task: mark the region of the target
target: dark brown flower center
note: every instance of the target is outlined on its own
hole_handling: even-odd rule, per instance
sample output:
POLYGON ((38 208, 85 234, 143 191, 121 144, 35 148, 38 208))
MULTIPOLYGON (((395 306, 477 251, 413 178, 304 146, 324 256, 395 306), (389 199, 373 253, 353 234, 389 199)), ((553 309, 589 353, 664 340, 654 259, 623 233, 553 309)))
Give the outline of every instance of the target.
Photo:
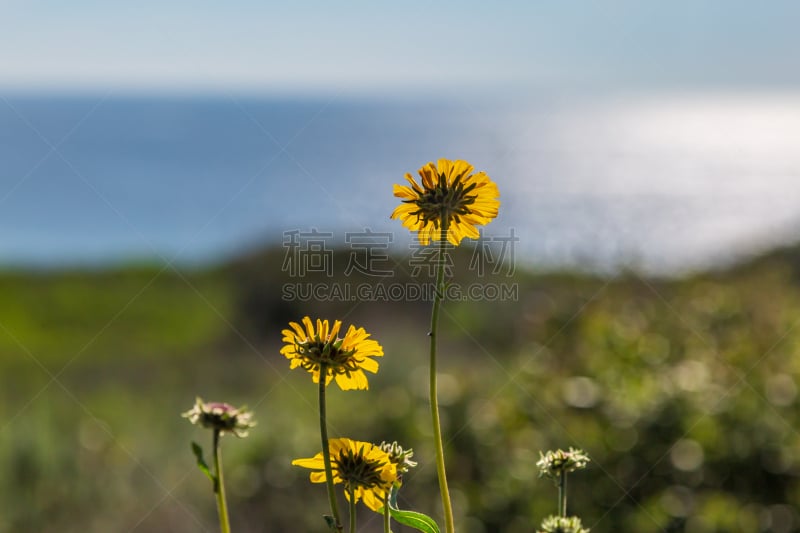
POLYGON ((432 188, 425 188, 419 198, 410 200, 402 200, 406 203, 415 203, 418 209, 409 213, 426 224, 433 223, 435 228, 439 228, 440 222, 446 222, 448 226, 452 221, 459 222, 461 216, 471 213, 470 205, 474 204, 478 194, 470 194, 476 187, 476 183, 465 185, 464 181, 465 173, 457 176, 449 186, 445 174, 440 174, 436 186, 432 188))
POLYGON ((312 340, 301 343, 296 343, 297 352, 302 357, 301 367, 308 371, 313 371, 319 369, 323 364, 337 374, 348 374, 358 370, 358 361, 353 357, 357 350, 353 349, 349 350, 342 350, 343 339, 338 339, 333 342, 324 342, 321 340, 312 340))
POLYGON ((363 455, 363 449, 355 453, 351 450, 342 450, 334 460, 339 475, 343 480, 348 489, 362 487, 367 489, 384 486, 386 483, 380 476, 381 468, 387 463, 377 460, 368 460, 363 455))

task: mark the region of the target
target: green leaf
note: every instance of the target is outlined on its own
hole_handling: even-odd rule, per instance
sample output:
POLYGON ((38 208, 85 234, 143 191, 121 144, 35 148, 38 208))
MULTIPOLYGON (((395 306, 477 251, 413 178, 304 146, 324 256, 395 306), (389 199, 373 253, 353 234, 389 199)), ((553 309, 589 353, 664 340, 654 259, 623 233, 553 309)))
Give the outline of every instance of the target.
POLYGON ((440 533, 440 529, 434 520, 430 517, 424 514, 412 511, 403 511, 390 507, 390 514, 392 518, 400 524, 408 526, 425 533, 440 533))
MULTIPOLYGON (((440 533, 440 530, 436 522, 430 517, 422 513, 411 511, 406 511, 400 510, 397 506, 397 498, 399 487, 395 485, 389 495, 389 508, 391 517, 399 523, 413 528, 424 533, 440 533)), ((383 508, 377 511, 382 514, 383 508)))
POLYGON ((203 450, 201 446, 197 443, 193 441, 191 445, 193 453, 196 459, 198 468, 216 485, 216 478, 211 472, 209 467, 205 461, 203 457, 203 450))
POLYGON ((322 515, 325 520, 328 527, 333 531, 339 531, 339 528, 337 528, 336 522, 334 518, 332 516, 328 515, 322 515))

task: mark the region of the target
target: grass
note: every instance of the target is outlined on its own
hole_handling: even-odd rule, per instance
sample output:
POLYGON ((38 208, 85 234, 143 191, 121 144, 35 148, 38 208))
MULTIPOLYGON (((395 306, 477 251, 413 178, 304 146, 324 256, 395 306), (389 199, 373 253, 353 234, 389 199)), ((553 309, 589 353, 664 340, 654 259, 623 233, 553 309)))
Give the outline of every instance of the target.
MULTIPOLYGON (((331 435, 374 441, 395 440, 415 449, 421 466, 407 477, 399 504, 437 516, 437 492, 425 393, 428 307, 425 302, 285 302, 279 287, 290 281, 281 271, 282 251, 268 250, 207 271, 180 272, 138 266, 93 272, 0 273, 0 421, 0 531, 212 531, 217 521, 207 479, 194 469, 189 442, 207 437, 179 417, 200 393, 205 399, 249 404, 259 424, 247 440, 223 439, 232 524, 235 531, 323 531, 320 516, 327 509, 324 488, 309 485, 306 473, 289 465, 291 459, 317 453, 315 390, 305 373, 291 372, 279 352, 281 327, 307 313, 364 325, 384 345, 386 354, 368 392, 330 391, 331 435)), ((590 468, 573 479, 569 507, 594 531, 754 531, 797 527, 800 462, 796 387, 800 379, 800 293, 797 250, 786 249, 732 268, 673 280, 646 279, 629 273, 609 280, 589 275, 517 271, 513 279, 485 279, 519 284, 519 300, 502 302, 447 302, 443 308, 440 371, 448 470, 459 531, 531 531, 546 514, 554 513, 551 482, 535 477, 539 449, 580 446, 593 457, 590 468)), ((337 272, 333 282, 382 282, 337 272)), ((363 512, 364 531, 379 531, 382 523, 363 512)), ((461 267, 454 281, 468 283, 472 274, 461 267)), ((400 272, 392 281, 413 282, 400 272)), ((332 281, 310 275, 308 282, 332 281)))

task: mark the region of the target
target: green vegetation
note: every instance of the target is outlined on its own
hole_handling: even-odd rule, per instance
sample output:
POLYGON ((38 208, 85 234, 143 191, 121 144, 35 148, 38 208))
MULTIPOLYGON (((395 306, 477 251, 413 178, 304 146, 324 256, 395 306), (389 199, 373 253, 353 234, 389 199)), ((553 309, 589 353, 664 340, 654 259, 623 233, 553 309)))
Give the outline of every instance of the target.
MULTIPOLYGON (((322 531, 319 516, 327 510, 325 490, 311 490, 305 470, 290 466, 292 458, 312 456, 319 449, 315 389, 280 356, 280 329, 308 313, 363 325, 386 349, 380 373, 370 377, 370 393, 329 391, 330 433, 375 442, 396 440, 414 449, 419 465, 406 479, 397 505, 438 516, 438 492, 426 396, 429 302, 287 302, 280 298, 284 283, 410 283, 406 259, 399 259, 395 277, 385 279, 341 273, 348 260, 336 254, 334 278, 319 274, 291 280, 281 269, 284 252, 272 249, 215 269, 185 272, 156 266, 94 272, 0 273, 0 362, 3 381, 0 398, 0 532, 214 531, 217 518, 205 476, 198 472, 188 442, 209 437, 180 418, 199 395, 207 400, 249 405, 258 423, 247 439, 225 448, 226 482, 233 531, 322 531)), ((675 280, 655 280, 627 274, 610 279, 582 274, 517 272, 514 277, 482 278, 482 282, 518 283, 517 301, 446 301, 441 316, 439 391, 451 493, 459 532, 529 532, 554 511, 552 483, 537 477, 538 450, 582 447, 593 459, 569 493, 569 510, 594 531, 793 531, 800 526, 795 504, 800 496, 800 411, 797 407, 800 355, 800 252, 791 248, 727 270, 675 280)), ((381 531, 381 517, 362 510, 363 531, 381 531)), ((475 275, 463 266, 453 280, 470 284, 475 275)), ((469 265, 469 257, 460 257, 454 264, 469 265)))

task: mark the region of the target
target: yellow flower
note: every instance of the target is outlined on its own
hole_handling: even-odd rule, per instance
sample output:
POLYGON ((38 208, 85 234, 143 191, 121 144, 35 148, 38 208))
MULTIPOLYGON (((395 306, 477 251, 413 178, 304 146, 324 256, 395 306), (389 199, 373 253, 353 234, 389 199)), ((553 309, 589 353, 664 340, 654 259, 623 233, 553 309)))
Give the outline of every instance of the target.
POLYGON ((391 218, 399 218, 405 227, 418 233, 419 242, 424 245, 441 239, 441 225, 445 223, 447 230, 447 240, 454 245, 458 245, 464 237, 479 238, 479 233, 476 226, 487 224, 498 215, 499 192, 495 183, 483 172, 472 173, 475 168, 465 161, 440 159, 437 166, 431 162, 419 169, 422 185, 418 184, 410 174, 404 175, 411 186, 394 184, 394 196, 401 198, 403 203, 393 211, 391 218))
MULTIPOLYGON (((389 455, 378 446, 365 442, 351 440, 347 438, 329 439, 333 480, 335 484, 342 483, 345 487, 345 493, 349 502, 351 489, 354 493, 356 503, 361 499, 371 510, 378 512, 383 506, 385 497, 389 492, 397 478, 396 466, 391 462, 389 455)), ((311 483, 326 483, 323 455, 321 451, 313 457, 293 460, 291 464, 314 470, 310 475, 311 483)))
POLYGON ((309 316, 302 318, 302 326, 295 322, 290 322, 291 329, 282 330, 284 345, 280 352, 290 361, 290 369, 301 367, 312 374, 314 383, 319 383, 321 366, 325 365, 325 385, 327 386, 334 377, 341 390, 368 390, 368 382, 364 371, 376 373, 380 365, 372 358, 384 356, 383 349, 377 341, 369 339, 370 335, 363 329, 350 326, 343 338, 337 338, 342 322, 337 320, 330 328, 328 320, 316 319, 316 328, 309 316))

